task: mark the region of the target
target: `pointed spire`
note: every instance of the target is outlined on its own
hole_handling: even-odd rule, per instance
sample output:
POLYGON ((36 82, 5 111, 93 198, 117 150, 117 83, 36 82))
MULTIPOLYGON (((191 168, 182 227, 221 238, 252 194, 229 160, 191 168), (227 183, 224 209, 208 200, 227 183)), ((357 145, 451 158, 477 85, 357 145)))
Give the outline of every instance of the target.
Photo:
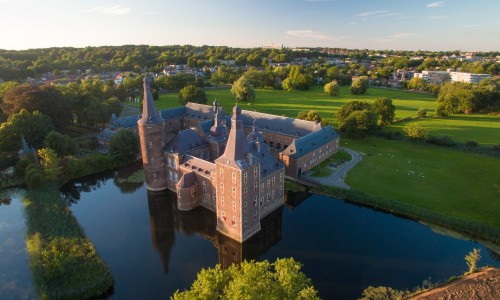
POLYGON ((27 143, 23 134, 21 136, 22 143, 22 147, 21 150, 22 150, 24 154, 30 153, 31 150, 27 143))
POLYGON ((141 124, 146 124, 161 123, 165 121, 161 116, 156 109, 150 86, 152 79, 146 74, 144 78, 143 89, 144 87, 143 106, 142 116, 138 123, 141 124))
POLYGON ((241 167, 237 162, 246 160, 246 154, 250 151, 247 140, 244 133, 243 128, 241 117, 241 109, 238 105, 233 108, 233 114, 231 122, 231 128, 226 146, 224 153, 218 160, 221 159, 231 162, 235 162, 236 164, 241 167))

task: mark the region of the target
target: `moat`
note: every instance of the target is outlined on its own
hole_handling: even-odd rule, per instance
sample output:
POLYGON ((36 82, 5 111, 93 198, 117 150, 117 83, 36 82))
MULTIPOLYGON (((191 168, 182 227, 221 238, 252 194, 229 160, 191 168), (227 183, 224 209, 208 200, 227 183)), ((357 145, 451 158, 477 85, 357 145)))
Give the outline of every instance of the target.
MULTIPOLYGON (((292 257, 304 264, 303 271, 310 277, 323 299, 356 299, 367 286, 385 285, 401 289, 411 289, 430 277, 432 281, 442 281, 466 271, 464 256, 474 248, 480 248, 482 256, 480 266, 489 265, 500 267, 500 255, 477 242, 437 234, 429 227, 416 222, 351 204, 321 195, 299 195, 295 206, 287 205, 262 220, 262 231, 241 245, 217 233, 214 213, 202 207, 188 212, 177 211, 174 193, 149 194, 143 183, 124 182, 118 178, 129 177, 131 170, 123 169, 116 174, 111 173, 70 184, 63 188, 62 193, 78 221, 112 271, 115 283, 111 299, 164 299, 176 290, 188 288, 202 267, 211 267, 220 262, 224 265, 243 259, 273 260, 278 257, 292 257)), ((25 240, 25 229, 22 204, 22 191, 13 194, 11 204, 0 206, 0 293, 3 299, 36 299, 29 269, 25 240)))

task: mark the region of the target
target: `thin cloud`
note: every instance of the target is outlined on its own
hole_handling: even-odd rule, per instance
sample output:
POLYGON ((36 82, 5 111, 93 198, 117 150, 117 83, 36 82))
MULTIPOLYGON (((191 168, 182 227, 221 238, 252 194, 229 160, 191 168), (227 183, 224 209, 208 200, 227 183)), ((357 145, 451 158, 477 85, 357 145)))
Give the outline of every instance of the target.
POLYGON ((381 10, 379 11, 373 11, 365 12, 355 15, 358 17, 368 18, 369 17, 377 17, 375 18, 382 17, 397 16, 401 15, 399 13, 395 13, 385 10, 381 10))
POLYGON ((395 41, 400 40, 416 38, 421 38, 425 37, 421 34, 412 33, 404 32, 399 32, 386 37, 372 37, 367 39, 371 41, 382 43, 395 41))
POLYGON ((353 26, 357 24, 354 22, 351 22, 348 24, 353 26))
POLYGON ((341 40, 341 38, 324 34, 320 32, 316 32, 312 30, 289 30, 285 33, 289 36, 302 38, 311 39, 326 40, 337 41, 341 40))
POLYGON ((437 2, 433 2, 426 5, 427 8, 432 8, 444 6, 445 1, 444 3, 444 1, 439 1, 437 2))
POLYGON ((427 18, 432 19, 437 19, 435 20, 443 19, 447 19, 450 17, 446 16, 430 16, 427 18))
POLYGON ((131 10, 131 8, 120 5, 116 5, 112 6, 96 6, 90 9, 90 11, 98 12, 100 13, 114 15, 123 15, 128 14, 131 10))

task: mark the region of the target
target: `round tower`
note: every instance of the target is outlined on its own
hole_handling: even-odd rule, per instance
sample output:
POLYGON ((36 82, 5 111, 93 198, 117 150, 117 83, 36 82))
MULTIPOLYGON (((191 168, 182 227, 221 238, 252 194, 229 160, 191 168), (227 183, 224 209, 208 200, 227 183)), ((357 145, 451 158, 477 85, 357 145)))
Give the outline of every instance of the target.
POLYGON ((161 191, 167 189, 167 173, 165 159, 163 152, 166 142, 166 133, 164 120, 158 112, 155 107, 150 87, 151 79, 145 75, 144 82, 144 91, 142 116, 138 121, 138 129, 141 147, 142 157, 147 189, 153 191, 161 191))

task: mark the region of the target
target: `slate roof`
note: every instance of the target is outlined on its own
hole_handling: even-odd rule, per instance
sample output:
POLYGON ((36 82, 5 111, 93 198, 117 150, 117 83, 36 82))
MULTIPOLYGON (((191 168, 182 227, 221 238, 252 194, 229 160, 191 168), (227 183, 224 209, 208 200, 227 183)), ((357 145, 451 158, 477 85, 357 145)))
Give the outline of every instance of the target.
POLYGON ((101 131, 97 137, 99 139, 101 139, 109 141, 113 135, 117 134, 117 131, 116 131, 109 129, 103 129, 105 130, 101 131))
POLYGON ((215 164, 211 162, 192 156, 188 155, 185 155, 182 160, 180 164, 180 168, 190 170, 192 171, 200 174, 204 176, 211 176, 212 172, 215 172, 216 168, 215 164))
POLYGON ((142 116, 137 123, 140 124, 154 124, 163 123, 164 119, 161 116, 156 109, 150 86, 152 79, 146 75, 143 81, 144 96, 143 97, 143 105, 142 116))
POLYGON ((173 118, 176 117, 180 117, 184 114, 185 110, 185 108, 184 106, 180 106, 178 107, 172 108, 160 111, 161 116, 165 119, 173 118))
POLYGON ((140 115, 132 115, 127 117, 117 118, 112 120, 112 124, 111 128, 115 129, 118 128, 131 128, 136 127, 139 119, 140 119, 140 115))
POLYGON ((207 120, 199 123, 199 125, 203 133, 206 135, 210 134, 210 130, 211 128, 214 124, 214 120, 207 120))
POLYGON ((247 127, 251 127, 254 119, 257 121, 258 127, 261 130, 272 131, 293 136, 297 136, 301 137, 321 129, 321 125, 311 121, 302 120, 291 118, 273 115, 264 113, 243 110, 241 114, 241 119, 243 122, 243 126, 247 127))
POLYGON ((206 145, 204 139, 195 131, 191 129, 187 129, 185 130, 179 131, 173 139, 167 143, 165 147, 165 151, 170 152, 178 153, 180 155, 195 149, 206 145))
POLYGON ((261 174, 261 178, 266 176, 280 169, 284 168, 284 165, 277 160, 273 155, 270 150, 269 146, 266 144, 254 141, 249 143, 249 148, 251 153, 255 157, 261 162, 261 166, 260 170, 261 174))
POLYGON ((185 105, 185 109, 184 116, 189 117, 207 120, 213 120, 214 118, 214 108, 213 106, 196 103, 193 103, 189 102, 185 105))
POLYGON ((233 108, 233 114, 231 120, 232 127, 231 128, 226 146, 223 155, 215 160, 221 163, 229 165, 237 168, 242 169, 246 168, 248 164, 246 160, 246 154, 250 151, 248 143, 245 135, 243 129, 241 118, 241 109, 238 105, 233 108))
POLYGON ((298 158, 303 156, 310 152, 315 150, 338 137, 338 135, 335 131, 331 126, 326 126, 321 130, 311 133, 303 137, 297 139, 283 151, 283 154, 293 157, 298 158))

